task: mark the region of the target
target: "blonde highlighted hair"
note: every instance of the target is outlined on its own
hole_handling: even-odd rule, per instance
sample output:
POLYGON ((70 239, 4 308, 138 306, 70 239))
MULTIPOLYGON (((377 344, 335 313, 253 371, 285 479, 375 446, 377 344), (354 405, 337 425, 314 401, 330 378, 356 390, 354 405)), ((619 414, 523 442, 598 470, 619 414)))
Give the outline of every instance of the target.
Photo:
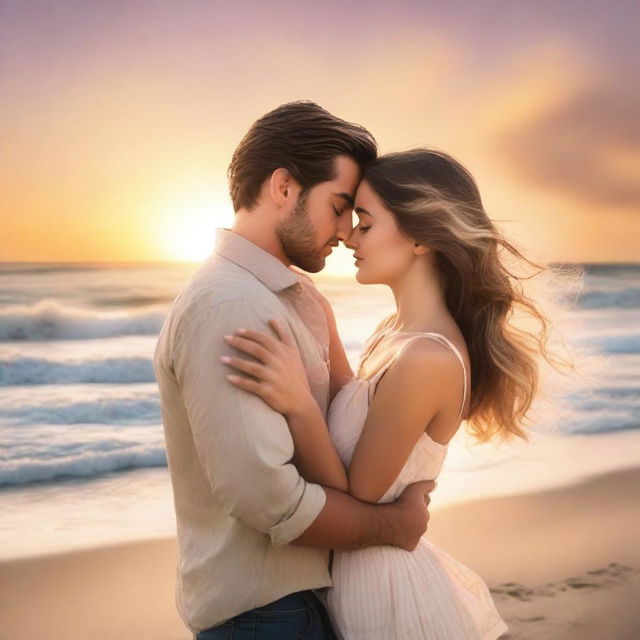
POLYGON ((480 441, 487 441, 496 436, 517 436, 527 440, 526 417, 538 390, 540 356, 558 370, 571 370, 573 366, 569 360, 554 353, 549 344, 552 324, 535 302, 523 292, 523 281, 547 269, 531 261, 503 237, 485 212, 475 180, 463 166, 447 154, 433 149, 417 149, 381 156, 368 166, 363 177, 393 215, 401 232, 411 239, 434 250, 441 285, 448 309, 463 334, 469 354, 472 374, 470 406, 466 417, 468 430, 480 441), (535 271, 532 275, 517 275, 507 268, 507 258, 535 271), (515 313, 533 322, 534 328, 523 328, 512 321, 515 313))

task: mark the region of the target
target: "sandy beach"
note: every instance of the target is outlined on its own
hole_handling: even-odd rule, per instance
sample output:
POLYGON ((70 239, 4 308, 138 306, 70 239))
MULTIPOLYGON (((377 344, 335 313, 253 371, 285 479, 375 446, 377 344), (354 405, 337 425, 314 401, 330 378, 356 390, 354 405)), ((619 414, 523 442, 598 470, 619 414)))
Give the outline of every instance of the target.
MULTIPOLYGON (((428 535, 432 541, 482 575, 492 589, 498 608, 510 627, 509 638, 521 640, 634 640, 640 636, 640 547, 637 543, 637 533, 640 528, 640 468, 607 473, 577 484, 536 493, 486 499, 434 509, 428 535)), ((0 565, 0 640, 30 640, 45 637, 51 640, 91 639, 96 640, 178 640, 192 637, 179 618, 174 605, 175 539, 163 539, 5 562, 0 565)))

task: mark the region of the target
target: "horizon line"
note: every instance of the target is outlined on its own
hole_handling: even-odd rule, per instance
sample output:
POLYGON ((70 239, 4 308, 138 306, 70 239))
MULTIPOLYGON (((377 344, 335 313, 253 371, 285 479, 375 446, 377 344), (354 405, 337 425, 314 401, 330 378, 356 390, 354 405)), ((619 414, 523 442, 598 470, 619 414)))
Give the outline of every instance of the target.
MULTIPOLYGON (((165 265, 169 264, 182 265, 198 265, 203 263, 207 258, 200 260, 96 260, 0 260, 0 265, 24 265, 28 264, 41 265, 96 265, 100 264, 123 265, 165 265)), ((636 261, 623 260, 619 261, 613 260, 583 261, 565 261, 553 260, 545 264, 550 265, 636 265, 640 266, 640 260, 636 261)))

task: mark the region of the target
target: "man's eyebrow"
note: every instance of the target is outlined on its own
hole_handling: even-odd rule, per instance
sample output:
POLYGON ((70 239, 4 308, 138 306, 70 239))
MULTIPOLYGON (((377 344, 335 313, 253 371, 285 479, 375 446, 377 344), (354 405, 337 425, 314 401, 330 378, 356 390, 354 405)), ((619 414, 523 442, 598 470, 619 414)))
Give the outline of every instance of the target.
POLYGON ((353 210, 357 213, 360 214, 366 214, 372 217, 374 216, 370 213, 370 212, 365 209, 361 207, 357 207, 353 210))
POLYGON ((342 192, 340 193, 333 193, 331 194, 342 198, 352 207, 354 206, 354 197, 347 193, 342 192))

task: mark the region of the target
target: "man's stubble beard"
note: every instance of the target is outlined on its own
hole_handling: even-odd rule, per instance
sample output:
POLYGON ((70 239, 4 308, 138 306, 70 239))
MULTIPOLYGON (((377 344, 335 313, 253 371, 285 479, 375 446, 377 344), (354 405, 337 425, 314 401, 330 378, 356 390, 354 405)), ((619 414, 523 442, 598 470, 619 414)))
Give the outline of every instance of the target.
POLYGON ((276 230, 284 251, 292 264, 310 273, 317 273, 325 267, 325 258, 318 250, 318 242, 317 233, 310 220, 308 214, 307 203, 309 190, 299 196, 295 206, 289 217, 278 225, 276 230))

